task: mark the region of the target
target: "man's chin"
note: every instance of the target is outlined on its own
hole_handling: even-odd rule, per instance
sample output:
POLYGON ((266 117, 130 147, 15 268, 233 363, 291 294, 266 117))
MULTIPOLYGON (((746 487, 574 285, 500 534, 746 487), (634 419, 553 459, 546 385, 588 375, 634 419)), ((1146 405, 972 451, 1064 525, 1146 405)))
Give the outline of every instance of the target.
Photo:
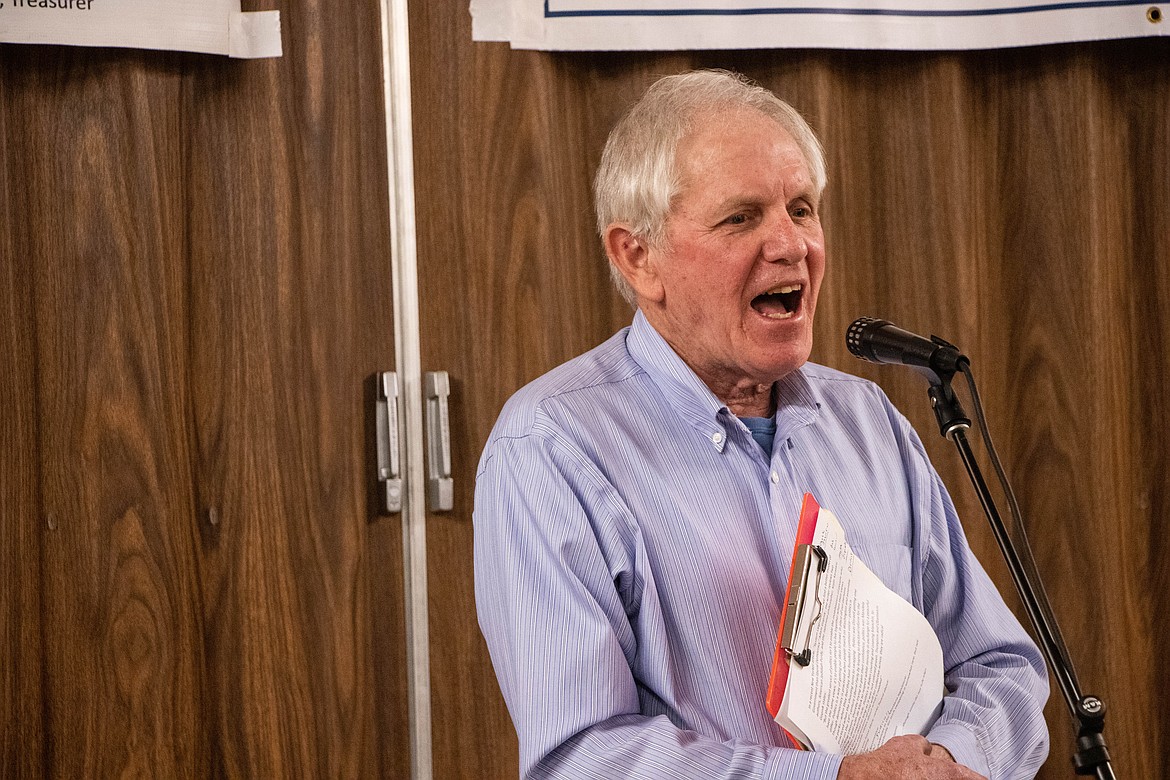
POLYGON ((797 349, 787 350, 781 354, 774 355, 761 366, 761 371, 756 375, 760 377, 760 384, 773 383, 782 379, 795 371, 799 370, 808 360, 811 353, 811 346, 807 349, 797 349))

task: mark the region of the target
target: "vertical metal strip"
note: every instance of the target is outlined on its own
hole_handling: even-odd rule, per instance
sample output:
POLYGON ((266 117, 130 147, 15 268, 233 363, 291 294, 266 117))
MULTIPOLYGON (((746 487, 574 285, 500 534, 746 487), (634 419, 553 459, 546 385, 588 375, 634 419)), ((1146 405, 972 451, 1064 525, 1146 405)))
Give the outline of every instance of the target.
POLYGON ((432 780, 432 745, 427 582, 425 479, 423 449, 420 325, 418 298, 417 261, 407 0, 380 0, 382 29, 383 70, 391 226, 396 366, 401 379, 403 412, 399 418, 404 490, 402 511, 409 706, 410 713, 412 780, 432 780))

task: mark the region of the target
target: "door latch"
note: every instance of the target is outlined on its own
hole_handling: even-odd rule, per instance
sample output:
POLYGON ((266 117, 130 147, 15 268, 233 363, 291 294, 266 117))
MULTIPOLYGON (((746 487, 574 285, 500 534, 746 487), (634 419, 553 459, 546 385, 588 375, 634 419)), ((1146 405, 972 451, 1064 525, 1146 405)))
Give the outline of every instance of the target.
POLYGON ((448 372, 439 371, 425 373, 426 420, 427 426, 427 458, 428 476, 427 487, 428 505, 431 512, 445 512, 453 509, 453 480, 451 476, 451 453, 448 402, 450 387, 448 372))
POLYGON ((402 487, 398 425, 398 406, 399 386, 396 372, 388 371, 379 373, 377 380, 377 398, 375 406, 375 418, 377 446, 377 478, 381 488, 380 492, 383 499, 382 509, 387 513, 399 513, 402 509, 402 487))

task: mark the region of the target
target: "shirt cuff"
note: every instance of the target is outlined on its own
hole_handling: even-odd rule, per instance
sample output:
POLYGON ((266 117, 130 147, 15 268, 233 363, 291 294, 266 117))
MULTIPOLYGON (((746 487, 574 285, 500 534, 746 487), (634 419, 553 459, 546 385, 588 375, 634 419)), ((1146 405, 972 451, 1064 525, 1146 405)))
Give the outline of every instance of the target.
POLYGON ((836 780, 842 759, 840 755, 794 750, 783 749, 773 752, 765 766, 763 775, 766 780, 836 780))
POLYGON ((961 764, 986 777, 990 777, 989 768, 985 754, 979 746, 976 736, 968 727, 956 722, 948 722, 935 726, 927 735, 928 741, 942 745, 949 751, 957 763, 961 764))

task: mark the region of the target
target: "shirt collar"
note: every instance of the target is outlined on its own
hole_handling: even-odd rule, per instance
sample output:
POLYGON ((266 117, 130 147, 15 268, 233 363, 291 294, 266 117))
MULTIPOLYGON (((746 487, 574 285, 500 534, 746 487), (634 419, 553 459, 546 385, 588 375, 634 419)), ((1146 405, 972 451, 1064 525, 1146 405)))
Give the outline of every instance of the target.
MULTIPOLYGON (((658 387, 667 403, 676 410, 681 418, 708 438, 721 452, 726 441, 723 426, 734 417, 723 402, 714 394, 653 327, 639 308, 636 312, 626 342, 630 355, 658 387)), ((786 436, 816 419, 820 406, 802 368, 781 379, 776 385, 777 407, 775 418, 777 425, 777 437, 786 436)))
POLYGON ((821 407, 813 387, 809 380, 806 365, 777 381, 774 390, 777 400, 777 406, 775 417, 777 428, 775 438, 779 440, 787 439, 797 430, 813 423, 819 416, 821 407))
POLYGON ((722 438, 714 443, 721 450, 725 439, 722 427, 718 420, 721 412, 725 416, 729 414, 725 406, 678 355, 648 321, 640 309, 635 312, 633 324, 627 337, 627 346, 631 356, 647 374, 659 389, 668 405, 674 409, 682 419, 710 438, 718 434, 722 438))

